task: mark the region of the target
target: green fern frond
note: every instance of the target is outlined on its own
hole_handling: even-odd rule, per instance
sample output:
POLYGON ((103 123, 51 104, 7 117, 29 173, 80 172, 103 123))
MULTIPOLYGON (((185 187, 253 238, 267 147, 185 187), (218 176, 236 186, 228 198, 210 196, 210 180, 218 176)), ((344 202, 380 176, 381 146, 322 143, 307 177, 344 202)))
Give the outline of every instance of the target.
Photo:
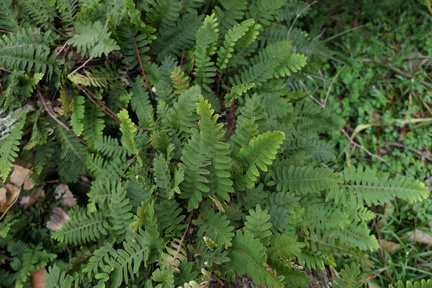
POLYGON ((347 215, 343 210, 335 209, 330 205, 312 200, 307 199, 307 204, 305 208, 305 213, 304 217, 308 224, 309 229, 313 231, 329 230, 343 228, 350 224, 350 219, 351 215, 347 215))
POLYGON ((138 234, 133 234, 134 236, 130 238, 126 238, 123 244, 123 249, 111 251, 114 260, 109 263, 114 268, 110 275, 111 284, 115 287, 119 287, 123 283, 128 284, 130 280, 134 280, 142 268, 147 266, 155 261, 155 254, 158 258, 162 251, 163 243, 161 238, 160 240, 158 233, 154 233, 150 231, 145 231, 141 230, 138 234))
POLYGON ((255 118, 255 123, 259 125, 258 127, 260 132, 265 132, 267 127, 267 120, 271 117, 264 111, 263 98, 260 96, 255 94, 251 97, 245 97, 244 100, 240 98, 239 101, 242 105, 237 111, 238 115, 237 123, 239 123, 245 119, 250 119, 255 118))
MULTIPOLYGON (((189 87, 189 76, 186 75, 184 71, 180 67, 176 66, 172 71, 170 77, 174 91, 175 94, 179 95, 185 92, 189 87)), ((195 86, 199 87, 198 85, 195 86)))
POLYGON ((285 137, 282 132, 266 132, 266 133, 253 137, 247 146, 243 146, 240 150, 239 153, 241 157, 246 164, 247 168, 245 176, 239 179, 235 179, 235 183, 240 190, 253 187, 253 186, 259 175, 258 167, 262 171, 266 172, 268 167, 276 157, 277 151, 285 137))
POLYGON ((62 228, 58 231, 52 232, 52 237, 60 242, 64 242, 68 244, 77 244, 86 241, 95 241, 99 240, 102 236, 107 235, 108 230, 109 226, 103 213, 98 211, 94 213, 90 213, 87 209, 78 207, 73 209, 69 211, 69 215, 70 219, 62 224, 62 228))
POLYGON ((122 131, 122 136, 121 141, 123 146, 131 153, 135 155, 139 154, 138 150, 135 145, 134 136, 137 129, 134 124, 129 117, 129 113, 126 109, 122 109, 117 115, 121 121, 120 128, 121 133, 122 131))
POLYGON ((361 278, 363 278, 361 273, 360 266, 354 262, 352 262, 350 266, 348 264, 344 265, 344 267, 339 273, 340 277, 336 277, 334 283, 334 287, 337 288, 357 288, 362 287, 364 283, 361 278))
POLYGON ((178 18, 180 17, 181 3, 175 0, 160 0, 156 1, 151 1, 152 6, 150 6, 149 12, 146 19, 149 24, 153 27, 160 31, 174 27, 178 18))
POLYGON ((141 32, 136 26, 134 27, 130 22, 126 21, 122 21, 117 30, 116 34, 119 39, 120 52, 121 52, 124 58, 123 58, 122 62, 126 64, 129 71, 134 69, 138 65, 145 63, 151 59, 147 54, 150 49, 149 45, 150 41, 147 34, 141 32))
POLYGON ((247 18, 252 18, 256 21, 265 26, 269 25, 270 23, 274 22, 274 19, 277 19, 279 13, 279 9, 287 2, 284 0, 269 1, 263 0, 254 0, 249 7, 249 11, 245 14, 247 18))
POLYGON ((76 14, 78 6, 78 1, 76 0, 57 0, 56 3, 56 7, 58 11, 63 22, 69 24, 73 23, 76 17, 76 14))
POLYGON ((84 273, 89 277, 95 277, 92 275, 97 275, 96 277, 99 281, 100 285, 109 280, 109 275, 113 268, 109 263, 114 260, 113 259, 110 253, 113 249, 113 245, 108 242, 103 245, 93 252, 93 255, 89 259, 88 263, 85 266, 82 271, 84 273))
POLYGON ((185 138, 189 136, 191 132, 191 129, 195 124, 199 117, 196 113, 196 108, 195 103, 197 103, 200 95, 201 91, 200 87, 196 85, 185 91, 179 96, 177 101, 173 105, 167 112, 165 116, 169 126, 177 130, 177 134, 178 134, 185 138))
POLYGON ((178 239, 174 239, 169 243, 167 244, 165 248, 165 252, 162 253, 160 261, 163 267, 178 267, 182 264, 180 263, 186 262, 187 258, 187 252, 182 242, 178 239))
POLYGON ((157 187, 158 186, 159 190, 159 194, 162 198, 167 199, 171 199, 174 195, 174 191, 171 190, 171 176, 170 171, 168 166, 169 164, 169 159, 168 159, 162 154, 158 154, 154 159, 153 163, 154 171, 154 176, 157 187))
POLYGON ((83 135, 83 139, 87 142, 90 147, 93 147, 97 141, 102 141, 103 133, 105 126, 105 122, 104 118, 105 114, 102 110, 95 105, 92 104, 87 101, 85 107, 85 112, 83 122, 84 126, 83 135))
POLYGON ((57 60, 57 53, 52 54, 49 45, 53 44, 54 36, 49 32, 42 34, 39 29, 29 28, 31 29, 23 29, 19 30, 15 33, 11 33, 1 39, 0 40, 0 66, 15 70, 24 70, 29 74, 32 72, 46 74, 50 79, 54 73, 59 75, 59 66, 64 62, 61 60, 57 60))
POLYGON ((369 168, 364 168, 360 166, 357 168, 353 167, 345 169, 342 174, 344 183, 336 189, 329 191, 327 198, 332 199, 337 203, 342 203, 353 206, 358 206, 364 203, 369 206, 373 204, 385 203, 390 199, 397 197, 412 203, 424 199, 428 197, 430 193, 423 182, 411 180, 406 177, 399 177, 389 178, 389 173, 377 172, 369 168))
POLYGON ((117 183, 113 190, 109 207, 110 207, 110 217, 113 223, 111 228, 114 234, 118 237, 118 241, 123 240, 128 232, 130 232, 129 225, 132 221, 133 215, 131 212, 132 207, 129 203, 129 199, 127 197, 126 189, 121 183, 117 183))
POLYGON ((174 232, 178 232, 182 230, 187 227, 187 224, 182 224, 182 223, 186 217, 183 213, 183 209, 179 206, 178 202, 170 200, 165 200, 154 205, 155 215, 158 221, 158 228, 166 234, 170 234, 174 232))
POLYGON ((157 55, 157 59, 160 60, 164 59, 168 56, 180 56, 182 52, 182 47, 190 47, 195 40, 196 32, 202 25, 203 18, 202 15, 198 16, 192 14, 188 14, 178 19, 176 25, 167 29, 159 30, 160 34, 157 35, 157 39, 152 43, 151 52, 155 55, 157 55))
POLYGON ((92 58, 102 56, 103 54, 107 55, 111 52, 115 50, 119 50, 120 48, 113 39, 110 38, 111 32, 108 32, 107 26, 103 26, 101 22, 97 21, 95 22, 91 22, 87 24, 79 23, 75 23, 75 32, 72 37, 72 38, 67 41, 68 44, 73 45, 77 48, 77 52, 92 58))
POLYGON ((218 2, 222 7, 217 6, 214 8, 214 12, 219 22, 221 27, 221 31, 223 34, 234 26, 238 24, 238 21, 242 20, 244 16, 245 10, 249 2, 245 0, 239 0, 234 2, 227 0, 222 0, 218 2))
POLYGON ((263 245, 268 246, 270 243, 269 238, 272 234, 271 230, 272 224, 270 220, 271 216, 269 215, 267 210, 263 210, 258 203, 255 210, 249 210, 249 214, 244 218, 246 219, 245 224, 244 231, 251 233, 255 238, 260 240, 263 245))
POLYGON ((106 156, 111 157, 114 159, 117 158, 124 159, 128 156, 130 155, 130 151, 125 148, 119 145, 119 141, 115 138, 111 138, 110 136, 103 135, 101 138, 97 139, 94 143, 94 149, 98 152, 106 156))
POLYGON ((71 118, 70 122, 75 135, 80 136, 82 133, 84 129, 84 125, 82 122, 85 114, 84 113, 84 108, 85 98, 82 96, 75 96, 72 101, 71 106, 71 118))
POLYGON ((193 224, 200 226, 197 235, 201 239, 205 236, 214 241, 216 248, 220 248, 224 247, 227 248, 232 246, 232 239, 234 236, 234 232, 233 234, 234 227, 230 225, 230 221, 228 220, 226 215, 222 214, 221 212, 215 213, 210 209, 206 209, 204 213, 204 219, 200 219, 194 220, 193 224))
POLYGON ((243 119, 238 119, 243 121, 238 121, 236 125, 236 129, 234 135, 229 139, 240 149, 243 145, 247 145, 253 137, 257 136, 259 133, 258 129, 259 125, 255 123, 255 117, 248 119, 244 117, 243 119))
POLYGON ((249 90, 254 87, 255 87, 255 84, 251 83, 252 84, 248 84, 236 86, 232 87, 230 92, 226 94, 224 98, 225 98, 226 102, 225 107, 228 107, 232 105, 232 102, 240 96, 244 94, 249 90))
POLYGON ((302 101, 297 103, 294 107, 294 113, 296 114, 297 120, 295 126, 298 132, 303 133, 320 133, 318 134, 326 133, 330 134, 334 133, 339 130, 343 123, 342 119, 333 114, 327 109, 323 109, 316 104, 309 101, 302 101))
POLYGON ((237 272, 238 276, 249 275, 256 284, 265 284, 271 287, 283 287, 282 282, 284 278, 283 276, 277 276, 273 270, 267 264, 266 266, 265 248, 258 239, 254 238, 252 234, 248 232, 243 233, 238 229, 236 235, 233 239, 233 246, 229 251, 229 257, 232 263, 232 268, 237 272))
POLYGON ((213 61, 211 61, 211 57, 216 53, 216 46, 218 39, 217 19, 216 19, 214 14, 206 17, 202 26, 198 30, 196 36, 196 42, 195 49, 193 53, 194 59, 194 67, 193 75, 197 78, 193 81, 205 89, 210 91, 211 90, 208 86, 208 84, 213 83, 215 75, 216 68, 213 61))
POLYGON ((35 0, 26 1, 22 0, 18 1, 21 8, 25 13, 22 14, 27 15, 35 25, 35 26, 42 27, 46 28, 52 25, 54 18, 55 14, 55 10, 53 6, 52 7, 52 2, 46 2, 40 3, 35 0))
POLYGON ((201 140, 201 144, 211 163, 207 168, 210 172, 208 176, 206 176, 208 180, 209 193, 217 195, 221 199, 227 201, 231 200, 228 194, 234 191, 232 186, 233 182, 229 179, 231 175, 230 170, 231 163, 229 145, 223 142, 225 135, 224 131, 222 129, 224 124, 216 124, 219 116, 218 114, 214 114, 214 110, 212 110, 207 100, 200 96, 200 100, 197 106, 197 113, 201 118, 199 122, 201 140))
POLYGON ((188 199, 188 211, 198 208, 199 203, 202 199, 204 193, 206 194, 209 192, 208 181, 206 177, 209 173, 208 167, 210 163, 210 160, 205 152, 205 148, 201 143, 201 135, 193 128, 191 138, 184 147, 183 154, 180 159, 183 162, 179 165, 184 173, 184 180, 180 185, 181 194, 179 198, 188 199))
POLYGON ((73 287, 73 283, 74 281, 72 276, 70 275, 66 275, 66 273, 59 268, 55 263, 53 266, 48 267, 48 271, 45 275, 46 278, 44 282, 46 288, 56 288, 60 287, 71 288, 73 287))
POLYGON ((162 267, 155 270, 152 274, 152 280, 159 283, 163 283, 158 285, 158 286, 163 287, 174 287, 174 276, 175 268, 173 267, 162 266, 162 267))
POLYGON ((243 70, 238 74, 233 77, 229 78, 229 81, 232 86, 236 86, 248 84, 254 84, 258 87, 274 76, 274 66, 278 64, 278 60, 274 58, 269 58, 257 63, 252 64, 249 66, 244 66, 243 70))
POLYGON ((258 36, 261 26, 255 23, 254 19, 248 19, 237 25, 228 30, 225 35, 223 44, 218 53, 217 66, 222 70, 227 67, 229 62, 232 57, 234 52, 249 47, 251 43, 255 41, 258 36))
POLYGON ((341 229, 333 229, 332 232, 335 238, 339 240, 344 243, 348 243, 349 246, 353 247, 357 247, 364 250, 368 250, 372 251, 378 249, 379 247, 378 241, 374 235, 370 235, 370 231, 365 222, 359 223, 361 224, 354 223, 347 225, 341 229))
MULTIPOLYGON (((99 180, 94 182, 88 195, 89 197, 89 201, 88 208, 90 212, 96 212, 96 203, 100 208, 104 207, 108 208, 108 205, 104 205, 108 203, 110 198, 111 198, 113 189, 115 189, 116 185, 116 178, 103 178, 103 181, 99 180), (104 179, 111 179, 113 180, 107 181, 104 179)), ((109 169, 110 165, 107 165, 105 169, 97 175, 98 179, 102 179, 100 175, 109 174, 105 171, 109 169)))
POLYGON ((17 14, 18 16, 18 11, 12 4, 13 0, 2 0, 0 1, 0 5, 3 9, 0 12, 0 27, 5 30, 11 32, 15 32, 19 28, 18 19, 17 14))
POLYGON ((18 156, 20 141, 22 137, 23 130, 25 123, 26 117, 26 112, 30 111, 31 106, 26 106, 22 108, 18 108, 15 112, 10 113, 8 117, 2 119, 3 123, 1 125, 2 132, 0 140, 0 168, 1 170, 0 177, 4 182, 12 169, 14 161, 18 156))
POLYGON ((106 87, 111 84, 118 80, 124 80, 125 76, 120 73, 113 68, 115 67, 110 67, 109 65, 105 65, 105 67, 100 66, 98 69, 93 69, 85 70, 83 75, 77 72, 71 73, 73 74, 68 75, 68 79, 72 82, 76 84, 80 84, 85 86, 102 87, 106 87))
POLYGON ((331 168, 316 168, 309 166, 303 166, 301 167, 293 166, 279 168, 271 169, 270 173, 272 181, 267 184, 270 186, 276 185, 277 191, 284 192, 290 191, 291 192, 297 194, 317 193, 320 191, 328 189, 336 189, 341 181, 331 168))
POLYGON ((298 237, 295 232, 290 231, 286 231, 283 233, 279 233, 270 238, 270 243, 271 241, 270 249, 277 257, 281 257, 285 260, 292 260, 300 255, 303 247, 305 247, 305 243, 298 241, 298 237))

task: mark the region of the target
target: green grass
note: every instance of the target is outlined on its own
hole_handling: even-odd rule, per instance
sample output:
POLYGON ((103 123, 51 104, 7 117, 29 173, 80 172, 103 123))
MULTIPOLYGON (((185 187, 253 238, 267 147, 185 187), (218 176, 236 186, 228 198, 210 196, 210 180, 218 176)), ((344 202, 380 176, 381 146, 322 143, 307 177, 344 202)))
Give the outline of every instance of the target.
MULTIPOLYGON (((432 174, 432 18, 428 13, 426 7, 419 1, 384 1, 377 4, 372 1, 333 1, 331 5, 324 4, 315 4, 302 22, 322 37, 332 51, 332 56, 320 71, 320 75, 312 75, 307 86, 312 88, 309 93, 317 102, 333 110, 346 121, 342 132, 332 140, 339 142, 339 156, 335 164, 339 169, 345 165, 366 165, 396 174, 405 175, 424 181, 428 180, 432 174)), ((370 255, 375 265, 367 271, 368 285, 379 285, 374 287, 386 287, 390 284, 395 285, 398 280, 415 280, 432 278, 432 245, 406 239, 415 229, 432 234, 431 219, 432 199, 411 207, 404 202, 394 203, 384 203, 376 209, 378 217, 371 225, 378 238, 400 245, 394 252, 386 251, 387 247, 383 244, 380 249, 370 255)))

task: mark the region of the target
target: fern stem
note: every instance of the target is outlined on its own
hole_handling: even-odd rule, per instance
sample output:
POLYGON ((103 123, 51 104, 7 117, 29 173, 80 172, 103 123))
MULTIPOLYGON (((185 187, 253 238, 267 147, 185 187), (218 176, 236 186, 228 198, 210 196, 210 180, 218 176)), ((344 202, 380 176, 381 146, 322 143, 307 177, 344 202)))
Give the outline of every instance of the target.
POLYGON ((187 226, 183 234, 179 244, 174 255, 173 254, 173 258, 169 264, 171 266, 177 258, 178 254, 179 254, 186 235, 189 230, 193 216, 194 212, 193 210, 189 215, 187 221, 187 226))
MULTIPOLYGON (((68 126, 58 119, 52 109, 51 105, 47 103, 47 100, 43 97, 42 93, 38 90, 37 89, 38 96, 39 94, 39 99, 42 103, 44 107, 44 109, 53 120, 54 120, 61 126, 68 131, 72 130, 68 127, 68 126)), ((79 137, 75 135, 75 136, 83 145, 88 146, 88 143, 79 137)))
POLYGON ((133 37, 133 38, 135 49, 139 63, 140 69, 143 77, 145 81, 146 86, 153 100, 154 99, 155 99, 154 95, 147 78, 144 68, 142 64, 142 61, 139 52, 137 42, 135 37, 133 37))
POLYGON ((89 61, 93 59, 91 56, 89 59, 88 59, 81 65, 76 69, 70 73, 69 72, 68 77, 73 74, 75 73, 86 65, 89 61))
POLYGON ((349 141, 351 145, 353 145, 361 149, 366 152, 366 153, 372 157, 376 158, 381 161, 385 163, 386 161, 386 160, 379 156, 369 151, 365 148, 359 144, 357 143, 353 140, 351 138, 348 134, 344 129, 339 129, 342 131, 349 141))
POLYGON ((93 94, 93 93, 84 87, 80 86, 82 85, 77 85, 77 88, 82 91, 85 95, 96 107, 100 109, 107 115, 114 120, 119 123, 123 123, 121 121, 116 114, 107 107, 98 99, 96 99, 89 94, 93 94))

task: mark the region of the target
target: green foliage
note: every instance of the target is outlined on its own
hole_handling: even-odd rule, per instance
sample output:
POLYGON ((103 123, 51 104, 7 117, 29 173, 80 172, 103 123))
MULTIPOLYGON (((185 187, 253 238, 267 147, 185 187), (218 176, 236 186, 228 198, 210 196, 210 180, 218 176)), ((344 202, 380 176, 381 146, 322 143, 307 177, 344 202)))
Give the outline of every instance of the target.
MULTIPOLYGON (((193 287, 209 285, 212 278, 227 281, 247 275, 258 285, 272 287, 306 287, 310 279, 299 264, 311 270, 337 267, 336 258, 351 258, 362 266, 346 267, 336 285, 355 287, 369 261, 365 251, 380 248, 368 225, 375 215, 376 207, 396 198, 411 203, 427 198, 428 190, 422 183, 360 166, 343 169, 337 165, 333 139, 339 133, 342 122, 333 112, 314 103, 303 87, 321 62, 320 43, 295 27, 296 12, 307 8, 307 3, 263 0, 251 1, 117 1, 111 2, 61 0, 44 3, 35 1, 4 2, 6 11, 0 12, 0 23, 11 20, 18 26, 6 25, 1 31, 0 49, 1 85, 0 162, 2 186, 11 181, 8 177, 15 161, 31 163, 37 188, 44 186, 46 196, 28 209, 14 204, 5 216, 6 221, 0 234, 9 249, 2 248, 0 261, 10 264, 0 270, 0 278, 11 278, 7 285, 27 285, 30 273, 37 268, 49 266, 46 283, 48 287, 193 287), (57 182, 68 183, 78 205, 72 208, 51 196, 57 182), (62 206, 70 219, 57 223, 59 230, 50 232, 46 228, 32 229, 44 225, 54 206, 62 206), (28 213, 39 220, 39 226, 31 225, 32 238, 23 233, 28 213)), ((22 190, 18 202, 22 203, 34 192, 22 190)))

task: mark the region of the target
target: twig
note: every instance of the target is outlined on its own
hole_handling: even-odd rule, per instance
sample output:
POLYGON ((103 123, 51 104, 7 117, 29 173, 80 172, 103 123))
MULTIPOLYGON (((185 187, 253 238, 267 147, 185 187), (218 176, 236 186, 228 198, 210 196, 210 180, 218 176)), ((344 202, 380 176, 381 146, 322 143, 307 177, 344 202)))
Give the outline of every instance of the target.
POLYGON ((328 104, 327 103, 327 101, 329 97, 330 92, 334 82, 338 77, 340 73, 344 70, 347 65, 345 64, 337 73, 332 80, 328 89, 327 90, 326 96, 324 100, 324 105, 328 104))
POLYGON ((309 8, 317 2, 318 1, 314 1, 298 13, 297 13, 295 18, 292 24, 291 25, 289 30, 287 34, 287 38, 289 38, 291 32, 297 20, 303 12, 309 8))
POLYGON ((354 141, 348 134, 345 130, 341 128, 340 130, 342 131, 349 141, 351 145, 353 145, 361 149, 366 152, 366 153, 372 157, 376 158, 383 162, 386 162, 386 160, 381 157, 377 155, 372 153, 362 146, 354 141))
POLYGON ((3 213, 0 218, 1 221, 11 207, 15 204, 19 197, 19 195, 21 191, 20 191, 15 199, 10 204, 3 213))
MULTIPOLYGON (((68 131, 72 129, 68 127, 68 126, 58 119, 56 115, 54 113, 51 106, 47 102, 45 98, 43 97, 42 93, 38 90, 37 89, 38 96, 39 94, 39 99, 42 103, 44 107, 44 109, 53 120, 54 120, 61 126, 68 131)), ((88 146, 88 143, 79 137, 75 135, 75 136, 80 142, 86 146, 88 146)))
POLYGON ((188 224, 183 234, 177 249, 176 250, 175 255, 174 253, 173 258, 169 264, 171 266, 177 258, 178 254, 179 254, 185 238, 188 231, 190 227, 193 215, 193 210, 189 215, 187 221, 188 224))
POLYGON ((91 56, 90 58, 86 60, 83 64, 76 69, 67 75, 69 76, 73 74, 85 66, 89 61, 93 59, 91 56))
POLYGON ((421 150, 416 149, 412 148, 410 148, 402 144, 395 142, 386 141, 388 142, 384 142, 389 145, 394 146, 405 149, 407 149, 417 154, 422 157, 426 158, 427 160, 432 161, 432 156, 430 156, 426 155, 426 153, 421 151, 421 150))
POLYGON ((136 52, 139 63, 140 69, 146 84, 146 86, 153 100, 154 98, 153 92, 147 78, 142 62, 138 48, 138 47, 135 36, 133 39, 135 48, 135 52, 136 52))
POLYGON ((77 88, 83 92, 88 99, 112 119, 119 123, 122 123, 118 116, 106 106, 98 99, 91 96, 90 94, 94 94, 93 93, 84 87, 80 86, 82 85, 77 85, 77 88))

